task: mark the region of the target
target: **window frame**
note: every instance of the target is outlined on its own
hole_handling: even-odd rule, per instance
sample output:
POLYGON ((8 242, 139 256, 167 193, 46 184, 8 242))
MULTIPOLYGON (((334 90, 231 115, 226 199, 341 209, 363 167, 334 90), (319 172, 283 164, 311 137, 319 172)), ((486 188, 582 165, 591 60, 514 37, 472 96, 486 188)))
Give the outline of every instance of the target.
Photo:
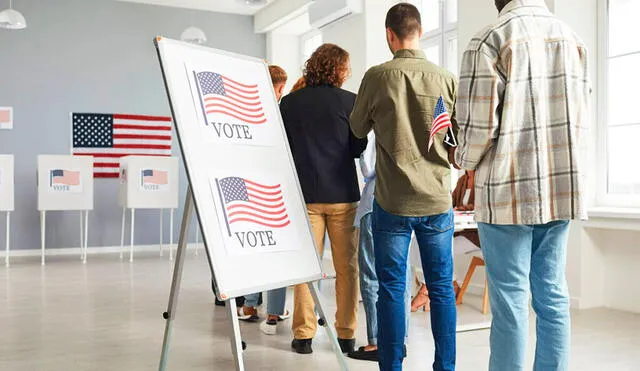
POLYGON ((610 131, 609 118, 609 57, 609 0, 598 0, 598 41, 597 64, 598 75, 597 78, 598 93, 596 97, 596 102, 597 112, 596 117, 597 121, 594 127, 597 139, 596 146, 596 172, 595 176, 596 188, 595 202, 597 207, 629 208, 640 209, 640 194, 624 195, 618 195, 609 193, 609 135, 610 131))
MULTIPOLYGON (((439 11, 439 27, 423 34, 420 43, 422 50, 435 45, 439 47, 439 61, 430 61, 448 70, 450 57, 448 49, 448 43, 450 39, 459 39, 458 30, 458 21, 452 22, 447 22, 448 8, 448 0, 438 0, 439 11)), ((456 76, 459 75, 459 66, 456 66, 456 70, 451 72, 455 74, 456 76)), ((419 10, 422 12, 422 2, 419 10)), ((455 51, 456 56, 457 58, 457 51, 455 51)), ((454 1, 459 2, 459 0, 454 1)))

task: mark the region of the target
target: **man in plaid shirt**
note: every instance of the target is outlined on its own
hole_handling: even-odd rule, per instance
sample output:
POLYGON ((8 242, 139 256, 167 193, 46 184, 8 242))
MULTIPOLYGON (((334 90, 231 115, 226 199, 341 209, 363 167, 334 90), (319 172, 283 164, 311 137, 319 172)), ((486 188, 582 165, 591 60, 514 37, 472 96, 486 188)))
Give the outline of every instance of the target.
POLYGON ((516 371, 526 369, 524 364, 529 325, 529 289, 533 297, 533 307, 537 316, 537 343, 534 370, 568 370, 570 331, 569 298, 565 275, 566 247, 570 220, 585 219, 583 168, 580 159, 590 114, 589 99, 590 92, 586 47, 569 27, 554 17, 542 0, 494 0, 500 13, 497 21, 472 39, 463 57, 456 109, 460 127, 456 160, 463 169, 476 170, 476 187, 475 210, 483 252, 487 268, 492 315, 490 370, 516 371))

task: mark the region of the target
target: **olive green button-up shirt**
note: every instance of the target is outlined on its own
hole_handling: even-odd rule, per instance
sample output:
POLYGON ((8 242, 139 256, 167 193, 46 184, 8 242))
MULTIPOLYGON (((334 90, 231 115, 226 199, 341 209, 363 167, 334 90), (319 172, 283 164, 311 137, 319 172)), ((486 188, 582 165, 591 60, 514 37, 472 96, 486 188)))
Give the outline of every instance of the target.
POLYGON ((447 145, 443 143, 446 130, 442 130, 436 135, 433 146, 429 149, 429 135, 434 119, 434 113, 437 102, 442 97, 456 133, 457 127, 454 110, 457 91, 456 78, 449 72, 428 61, 421 50, 398 50, 393 60, 370 69, 364 76, 350 120, 352 131, 357 137, 364 138, 373 129, 376 137, 376 171, 377 177, 375 200, 387 212, 402 216, 426 216, 444 213, 451 208, 451 187, 447 145))

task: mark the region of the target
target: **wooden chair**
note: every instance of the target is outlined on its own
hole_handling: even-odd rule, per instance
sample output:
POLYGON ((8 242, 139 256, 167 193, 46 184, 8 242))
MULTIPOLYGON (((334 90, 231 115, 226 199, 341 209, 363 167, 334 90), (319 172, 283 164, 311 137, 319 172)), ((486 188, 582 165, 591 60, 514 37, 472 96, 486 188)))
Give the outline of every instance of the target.
MULTIPOLYGON (((463 298, 467 290, 472 278, 475 271, 477 267, 481 266, 485 266, 485 262, 483 258, 478 256, 473 256, 469 268, 467 272, 463 283, 457 296, 456 302, 457 306, 463 303, 463 298)), ((485 280, 483 295, 482 312, 484 315, 488 314, 489 309, 488 294, 488 285, 486 279, 485 280)))

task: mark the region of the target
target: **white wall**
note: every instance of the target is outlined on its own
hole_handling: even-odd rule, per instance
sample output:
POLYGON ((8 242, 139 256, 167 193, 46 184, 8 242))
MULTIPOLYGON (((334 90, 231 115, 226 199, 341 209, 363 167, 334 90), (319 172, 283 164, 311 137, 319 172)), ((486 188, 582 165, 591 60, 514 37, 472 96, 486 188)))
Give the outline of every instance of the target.
POLYGON ((357 93, 362 78, 366 70, 366 47, 365 18, 364 14, 358 14, 344 20, 328 26, 322 29, 323 42, 336 44, 349 52, 350 56, 352 71, 352 76, 345 84, 343 88, 357 93))
POLYGON ((300 44, 300 37, 296 35, 269 32, 266 37, 267 63, 277 65, 281 67, 286 71, 288 78, 285 88, 285 94, 288 93, 293 85, 302 74, 302 67, 300 44))

